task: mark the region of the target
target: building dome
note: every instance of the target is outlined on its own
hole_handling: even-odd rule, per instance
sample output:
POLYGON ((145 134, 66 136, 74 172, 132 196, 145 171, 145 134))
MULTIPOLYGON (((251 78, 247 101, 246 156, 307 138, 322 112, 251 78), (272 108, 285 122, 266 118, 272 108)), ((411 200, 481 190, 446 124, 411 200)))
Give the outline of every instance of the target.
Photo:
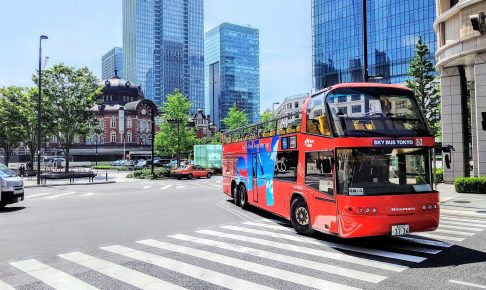
POLYGON ((117 74, 117 70, 115 70, 115 74, 112 78, 104 80, 100 84, 102 87, 102 95, 106 102, 119 102, 136 101, 144 98, 143 92, 140 86, 134 84, 127 80, 119 78, 117 74), (111 96, 108 101, 107 96, 111 96))

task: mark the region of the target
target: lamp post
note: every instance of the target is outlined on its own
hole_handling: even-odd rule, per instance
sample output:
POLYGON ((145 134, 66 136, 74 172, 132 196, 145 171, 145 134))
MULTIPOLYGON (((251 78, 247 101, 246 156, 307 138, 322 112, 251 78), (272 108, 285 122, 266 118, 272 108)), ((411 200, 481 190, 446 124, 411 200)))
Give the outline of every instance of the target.
POLYGON ((169 118, 171 119, 167 119, 167 122, 171 124, 176 124, 177 126, 177 167, 181 166, 180 165, 180 142, 179 138, 180 134, 180 124, 183 123, 183 119, 179 118, 169 118))
POLYGON ((45 35, 41 35, 39 39, 39 69, 38 92, 38 101, 37 108, 38 112, 37 117, 37 168, 37 182, 38 186, 40 183, 40 169, 41 161, 40 163, 41 155, 41 106, 42 84, 42 78, 41 74, 42 66, 42 49, 41 44, 42 46, 42 40, 47 39, 49 38, 45 35))
POLYGON ((274 107, 275 105, 279 105, 281 103, 277 102, 274 102, 272 105, 272 112, 275 116, 275 108, 274 107))
POLYGON ((102 128, 97 127, 97 129, 95 129, 96 137, 96 145, 95 149, 96 153, 96 159, 95 164, 98 165, 97 163, 98 161, 98 139, 100 134, 104 134, 104 116, 105 104, 99 104, 98 106, 98 110, 101 116, 102 121, 103 119, 102 128))

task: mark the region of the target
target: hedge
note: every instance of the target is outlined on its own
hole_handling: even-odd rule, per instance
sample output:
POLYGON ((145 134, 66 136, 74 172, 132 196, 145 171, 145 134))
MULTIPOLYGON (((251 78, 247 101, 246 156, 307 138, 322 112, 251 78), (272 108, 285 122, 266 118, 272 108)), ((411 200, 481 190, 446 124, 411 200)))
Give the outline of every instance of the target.
POLYGON ((455 187, 455 190, 460 193, 471 193, 486 194, 486 177, 466 177, 464 178, 457 178, 454 183, 455 187))
POLYGON ((154 173, 155 177, 151 175, 151 170, 149 169, 145 169, 141 170, 135 171, 127 175, 127 178, 146 179, 153 179, 162 178, 168 174, 169 174, 170 170, 168 169, 160 169, 154 170, 154 173))
POLYGON ((438 183, 442 183, 443 181, 443 173, 444 173, 443 169, 436 169, 435 172, 436 178, 436 182, 438 183))

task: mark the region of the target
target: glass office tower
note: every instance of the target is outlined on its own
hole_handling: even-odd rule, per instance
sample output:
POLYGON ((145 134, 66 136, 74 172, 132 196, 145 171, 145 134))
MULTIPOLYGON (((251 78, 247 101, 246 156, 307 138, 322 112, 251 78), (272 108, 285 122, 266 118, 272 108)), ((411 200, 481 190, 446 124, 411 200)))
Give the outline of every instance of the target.
POLYGON ((126 79, 141 85, 146 98, 153 100, 159 106, 164 103, 166 95, 178 89, 189 97, 193 105, 192 111, 204 107, 203 68, 204 63, 203 46, 204 37, 203 22, 203 0, 123 0, 123 42, 125 73, 126 79))
POLYGON ((102 57, 102 79, 109 79, 115 75, 115 70, 117 70, 118 77, 123 78, 123 57, 122 48, 118 47, 115 47, 109 51, 104 55, 102 57))
MULTIPOLYGON (((371 81, 387 83, 402 83, 406 80, 409 62, 414 55, 415 46, 420 34, 430 50, 429 60, 435 63, 434 56, 436 45, 436 39, 433 28, 433 24, 435 17, 435 0, 365 0, 367 5, 368 71, 370 76, 380 76, 384 78, 371 81)), ((313 67, 314 85, 315 89, 321 89, 327 85, 345 82, 354 82, 363 81, 363 27, 362 0, 342 0, 338 1, 312 0, 313 67)))
POLYGON ((206 112, 210 112, 211 120, 216 126, 217 130, 226 129, 221 120, 226 117, 230 107, 236 104, 240 110, 243 110, 248 116, 250 123, 256 122, 259 118, 260 102, 259 59, 259 30, 253 28, 226 23, 222 24, 205 33, 205 58, 204 63, 205 77, 205 108, 206 112))

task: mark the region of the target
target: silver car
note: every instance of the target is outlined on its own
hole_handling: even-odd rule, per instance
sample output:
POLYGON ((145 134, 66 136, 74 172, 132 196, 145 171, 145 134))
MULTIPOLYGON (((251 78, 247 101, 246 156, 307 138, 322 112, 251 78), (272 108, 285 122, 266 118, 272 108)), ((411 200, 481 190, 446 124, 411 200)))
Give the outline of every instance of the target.
POLYGON ((24 191, 23 180, 13 171, 6 166, 0 163, 0 188, 1 192, 0 197, 0 207, 3 207, 8 204, 12 204, 24 200, 24 191))

